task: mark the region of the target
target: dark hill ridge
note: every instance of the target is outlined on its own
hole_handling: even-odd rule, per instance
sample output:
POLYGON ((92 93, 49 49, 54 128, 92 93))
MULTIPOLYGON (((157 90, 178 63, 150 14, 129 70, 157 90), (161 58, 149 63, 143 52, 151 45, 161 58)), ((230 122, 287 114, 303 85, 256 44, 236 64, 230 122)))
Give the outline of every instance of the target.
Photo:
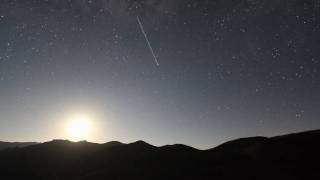
POLYGON ((204 150, 200 150, 184 145, 179 144, 157 147, 141 141, 125 144, 115 141, 103 144, 90 143, 85 141, 77 142, 73 142, 65 140, 58 140, 26 146, 19 148, 7 148, 0 151, 0 173, 1 179, 32 179, 37 180, 44 179, 48 180, 55 179, 66 179, 70 180, 77 179, 85 180, 106 179, 160 179, 182 179, 186 180, 191 179, 197 180, 216 179, 222 180, 245 179, 267 179, 288 179, 292 180, 303 179, 320 179, 318 162, 320 162, 320 130, 312 131, 268 138, 264 137, 259 137, 243 138, 227 142, 215 148, 204 150))
POLYGON ((0 141, 0 150, 8 148, 19 148, 28 146, 33 145, 38 143, 34 142, 4 142, 0 141))

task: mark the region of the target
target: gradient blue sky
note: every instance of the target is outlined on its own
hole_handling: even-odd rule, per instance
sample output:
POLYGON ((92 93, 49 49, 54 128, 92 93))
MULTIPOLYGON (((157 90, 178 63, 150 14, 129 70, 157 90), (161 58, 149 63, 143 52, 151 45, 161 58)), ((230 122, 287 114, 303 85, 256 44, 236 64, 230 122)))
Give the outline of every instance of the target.
POLYGON ((46 141, 58 138, 66 139, 65 128, 69 117, 75 114, 86 114, 92 117, 96 129, 88 141, 103 142, 114 140, 129 142, 141 139, 156 145, 182 143, 201 148, 209 148, 228 140, 240 137, 261 135, 269 136, 319 128, 320 86, 319 64, 320 58, 320 18, 320 1, 296 0, 272 0, 268 1, 256 0, 205 0, 201 1, 187 0, 81 0, 3 0, 0 7, 0 139, 4 141, 46 141), (136 19, 139 15, 160 64, 156 66, 136 19))

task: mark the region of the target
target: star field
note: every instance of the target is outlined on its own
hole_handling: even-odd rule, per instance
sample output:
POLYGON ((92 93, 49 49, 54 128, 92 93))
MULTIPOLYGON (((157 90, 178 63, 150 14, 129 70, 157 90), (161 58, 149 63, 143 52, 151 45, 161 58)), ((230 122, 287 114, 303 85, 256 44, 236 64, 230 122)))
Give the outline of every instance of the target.
POLYGON ((52 0, 3 0, 0 7, 0 139, 15 141, 43 141, 55 138, 61 138, 57 126, 65 114, 71 111, 85 110, 97 115, 102 129, 100 134, 91 141, 102 142, 116 140, 127 142, 142 139, 154 144, 183 143, 202 148, 211 147, 227 140, 238 137, 262 135, 267 136, 319 128, 320 86, 320 34, 320 0, 272 0, 268 1, 256 0, 205 0, 201 1, 187 0, 52 0), (160 65, 156 65, 137 21, 136 16, 140 18, 160 65))

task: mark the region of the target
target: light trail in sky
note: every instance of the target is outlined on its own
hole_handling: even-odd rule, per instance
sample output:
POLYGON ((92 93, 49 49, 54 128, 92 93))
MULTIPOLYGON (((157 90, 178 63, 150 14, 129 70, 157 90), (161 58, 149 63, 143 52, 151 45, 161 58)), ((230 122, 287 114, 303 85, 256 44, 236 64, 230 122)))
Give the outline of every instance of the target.
POLYGON ((145 31, 142 23, 141 22, 139 17, 137 15, 137 20, 141 30, 143 34, 148 45, 150 51, 152 55, 157 66, 158 66, 160 65, 158 60, 156 56, 149 40, 145 31))

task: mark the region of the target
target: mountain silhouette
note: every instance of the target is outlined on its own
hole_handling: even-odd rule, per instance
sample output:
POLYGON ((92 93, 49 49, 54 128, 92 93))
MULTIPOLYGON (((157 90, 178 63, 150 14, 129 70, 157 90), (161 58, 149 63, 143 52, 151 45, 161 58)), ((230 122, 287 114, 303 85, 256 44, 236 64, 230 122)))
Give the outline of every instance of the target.
POLYGON ((0 141, 0 150, 8 148, 17 148, 24 147, 32 145, 37 144, 36 142, 6 142, 0 141))
POLYGON ((293 180, 304 179, 320 179, 319 168, 318 163, 320 159, 320 130, 311 131, 268 138, 266 137, 255 137, 236 139, 207 150, 200 150, 181 144, 169 145, 158 147, 149 144, 143 141, 138 141, 127 144, 115 141, 102 144, 93 143, 85 141, 77 142, 73 142, 66 140, 54 140, 49 142, 34 144, 15 144, 15 146, 0 146, 5 148, 0 151, 0 178, 13 180, 18 179, 48 180, 59 179, 73 180, 132 179, 142 180, 147 179, 166 180, 168 179, 199 180, 220 179, 218 180, 251 179, 267 180, 272 179, 288 179, 293 180))

